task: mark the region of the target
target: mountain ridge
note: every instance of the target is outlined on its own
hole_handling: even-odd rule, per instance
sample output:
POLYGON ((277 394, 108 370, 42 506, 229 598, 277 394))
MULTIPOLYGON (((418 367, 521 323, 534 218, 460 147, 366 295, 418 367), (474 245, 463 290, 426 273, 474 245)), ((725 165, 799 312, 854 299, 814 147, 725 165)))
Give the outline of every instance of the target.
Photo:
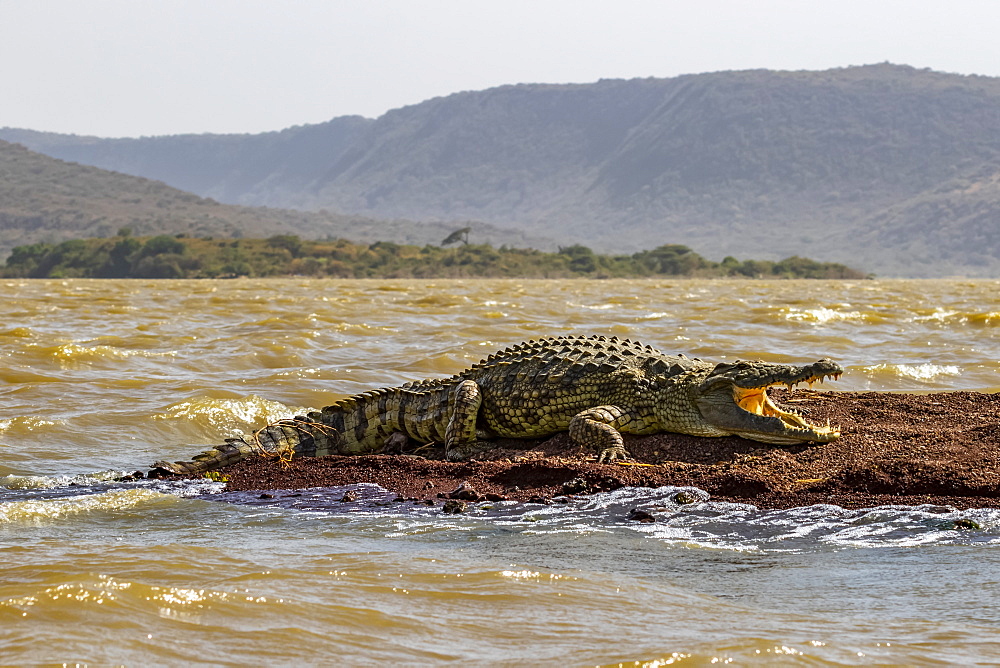
POLYGON ((995 185, 1000 169, 1000 78, 941 73, 886 63, 821 71, 748 70, 685 75, 666 79, 609 79, 590 84, 517 84, 438 97, 390 111, 376 119, 345 117, 265 135, 221 135, 86 142, 52 135, 22 137, 27 146, 116 169, 125 166, 154 176, 157 169, 183 172, 191 191, 231 201, 312 210, 323 208, 365 216, 436 221, 482 220, 510 230, 544 229, 546 236, 594 246, 601 252, 630 252, 671 242, 690 246, 715 261, 732 254, 777 259, 795 254, 853 265, 880 275, 927 276, 1000 276, 1000 194, 995 185), (209 150, 226 142, 243 144, 223 155, 209 150), (184 168, 199 163, 211 166, 208 176, 184 168), (305 137, 311 150, 293 148, 294 139, 305 137), (256 155, 256 172, 244 165, 249 154, 256 155), (197 151, 209 151, 213 160, 199 160, 197 151))

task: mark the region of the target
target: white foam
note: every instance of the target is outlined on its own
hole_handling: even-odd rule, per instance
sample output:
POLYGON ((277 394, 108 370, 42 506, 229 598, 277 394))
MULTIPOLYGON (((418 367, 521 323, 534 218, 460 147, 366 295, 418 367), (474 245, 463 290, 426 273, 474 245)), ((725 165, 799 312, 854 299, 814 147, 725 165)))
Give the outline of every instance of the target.
POLYGON ((920 364, 881 364, 862 367, 862 371, 871 375, 879 375, 888 374, 899 377, 916 380, 927 381, 943 376, 957 376, 961 374, 961 368, 956 365, 940 365, 928 363, 920 364))
POLYGON ((59 498, 23 500, 0 503, 0 523, 20 522, 32 524, 58 520, 98 511, 111 512, 126 510, 154 502, 169 501, 177 497, 145 488, 131 488, 98 493, 59 498))
POLYGON ((789 320, 809 322, 819 325, 837 321, 857 321, 864 320, 865 316, 860 311, 840 311, 825 307, 821 307, 810 309, 789 309, 785 314, 785 318, 789 320))

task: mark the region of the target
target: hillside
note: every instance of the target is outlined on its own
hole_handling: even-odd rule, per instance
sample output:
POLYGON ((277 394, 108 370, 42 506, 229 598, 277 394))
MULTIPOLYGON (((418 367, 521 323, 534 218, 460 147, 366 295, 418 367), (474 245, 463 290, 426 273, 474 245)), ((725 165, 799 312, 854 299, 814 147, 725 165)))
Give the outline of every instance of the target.
MULTIPOLYGON (((86 237, 112 237, 125 226, 138 235, 173 234, 220 237, 267 237, 275 234, 290 233, 309 238, 346 238, 356 242, 395 239, 408 243, 437 243, 454 230, 455 224, 419 223, 403 220, 380 220, 359 216, 226 205, 170 187, 160 182, 66 162, 30 151, 22 146, 0 141, 0 259, 6 257, 11 248, 21 245, 86 237)), ((475 224, 476 240, 520 245, 545 244, 546 240, 475 224)))
POLYGON ((132 139, 109 139, 53 134, 27 130, 1 129, 0 138, 57 158, 159 180, 177 188, 228 203, 279 207, 308 187, 346 148, 355 142, 372 121, 358 116, 338 118, 323 124, 306 125, 255 135, 194 135, 132 139))
POLYGON ((161 179, 231 201, 314 210, 322 208, 368 216, 433 220, 482 220, 512 229, 543 228, 547 236, 590 245, 602 252, 630 252, 667 243, 685 244, 718 261, 729 254, 774 259, 797 255, 844 263, 881 275, 930 276, 951 275, 1000 276, 1000 79, 947 74, 885 64, 814 72, 743 71, 569 85, 515 85, 436 98, 368 120, 353 117, 256 136, 188 136, 109 140, 3 130, 0 135, 53 155, 161 179))

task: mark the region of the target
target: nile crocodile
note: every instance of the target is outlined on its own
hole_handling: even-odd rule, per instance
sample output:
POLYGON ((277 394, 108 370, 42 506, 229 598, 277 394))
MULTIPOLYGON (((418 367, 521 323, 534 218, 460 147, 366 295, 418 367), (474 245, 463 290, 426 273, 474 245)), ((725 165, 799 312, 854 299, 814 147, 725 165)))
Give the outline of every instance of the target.
POLYGON ((153 467, 175 473, 201 473, 231 464, 258 450, 305 456, 355 455, 382 451, 387 445, 405 443, 443 443, 447 460, 461 460, 477 452, 479 441, 494 438, 539 438, 567 430, 574 441, 596 448, 601 462, 627 457, 621 433, 642 434, 672 432, 709 437, 732 435, 774 444, 835 441, 841 435, 837 427, 811 425, 800 416, 775 405, 768 396, 767 387, 838 378, 844 370, 828 358, 802 367, 749 360, 715 364, 681 355, 667 355, 636 342, 603 336, 544 338, 512 346, 451 377, 407 383, 399 387, 377 389, 352 396, 316 412, 271 424, 244 438, 230 439, 188 462, 157 462, 153 467))

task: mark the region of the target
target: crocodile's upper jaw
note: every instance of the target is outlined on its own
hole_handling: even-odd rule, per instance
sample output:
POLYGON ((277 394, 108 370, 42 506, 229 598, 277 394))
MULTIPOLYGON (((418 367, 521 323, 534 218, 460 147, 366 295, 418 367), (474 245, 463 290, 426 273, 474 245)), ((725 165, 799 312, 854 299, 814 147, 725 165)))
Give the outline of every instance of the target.
POLYGON ((773 403, 767 393, 768 387, 785 385, 791 388, 800 383, 812 384, 830 377, 837 379, 844 371, 830 360, 822 360, 814 364, 802 367, 792 367, 781 365, 762 365, 768 372, 759 374, 759 384, 753 383, 742 363, 734 365, 719 365, 702 385, 697 401, 702 417, 713 426, 721 431, 753 440, 782 445, 789 445, 807 442, 825 443, 837 440, 842 434, 837 426, 811 424, 797 414, 784 410, 773 403))

